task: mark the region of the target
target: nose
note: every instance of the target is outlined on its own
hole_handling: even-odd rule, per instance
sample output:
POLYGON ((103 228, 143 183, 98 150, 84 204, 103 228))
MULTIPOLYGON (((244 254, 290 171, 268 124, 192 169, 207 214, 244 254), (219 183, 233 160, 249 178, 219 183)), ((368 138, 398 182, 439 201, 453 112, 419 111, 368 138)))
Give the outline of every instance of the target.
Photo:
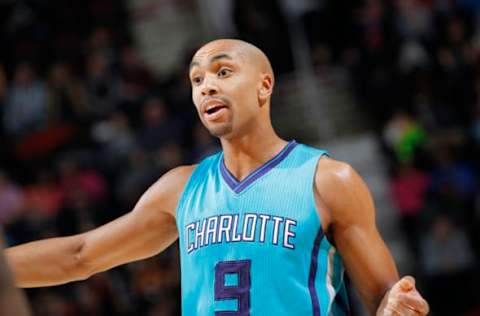
POLYGON ((201 89, 202 96, 209 96, 214 95, 218 93, 218 88, 214 83, 214 79, 211 79, 211 77, 206 77, 204 80, 203 85, 201 89))

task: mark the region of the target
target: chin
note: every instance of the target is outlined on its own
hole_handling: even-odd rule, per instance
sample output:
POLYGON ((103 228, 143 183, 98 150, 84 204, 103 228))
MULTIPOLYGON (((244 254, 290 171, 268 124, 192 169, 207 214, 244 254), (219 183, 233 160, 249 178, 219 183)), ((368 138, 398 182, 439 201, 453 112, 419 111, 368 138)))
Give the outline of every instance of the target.
POLYGON ((222 125, 224 126, 207 127, 208 130, 212 136, 219 138, 224 137, 228 137, 228 135, 230 135, 232 131, 233 130, 231 125, 222 125))

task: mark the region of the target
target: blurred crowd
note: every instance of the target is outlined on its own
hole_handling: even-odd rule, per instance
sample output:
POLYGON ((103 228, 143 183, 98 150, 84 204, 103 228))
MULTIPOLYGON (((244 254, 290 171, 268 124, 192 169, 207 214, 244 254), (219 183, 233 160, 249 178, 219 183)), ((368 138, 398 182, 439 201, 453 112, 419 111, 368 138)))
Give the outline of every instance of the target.
MULTIPOLYGON (((174 74, 157 74, 143 62, 130 34, 128 13, 122 0, 59 1, 1 1, 0 9, 0 224, 5 227, 8 244, 13 245, 37 239, 83 232, 128 212, 145 189, 169 169, 180 164, 196 162, 220 148, 199 123, 191 102, 187 70, 192 49, 186 47, 183 63, 174 74)), ((279 1, 224 1, 232 4, 229 17, 232 35, 254 43, 267 52, 278 75, 295 71, 294 48, 285 33, 294 18, 300 24, 309 45, 312 66, 320 76, 334 65, 348 70, 355 101, 364 112, 378 138, 390 168, 391 196, 398 210, 398 223, 408 247, 412 273, 419 277, 420 286, 431 304, 434 315, 480 315, 478 291, 474 287, 478 279, 480 211, 478 180, 480 133, 480 2, 473 0, 367 0, 355 3, 331 0, 279 1)), ((115 269, 82 282, 53 288, 33 289, 27 292, 36 315, 62 316, 95 315, 179 315, 179 291, 178 250, 171 246, 166 252, 154 258, 115 269)))
MULTIPOLYGON (((186 52, 185 65, 180 73, 161 75, 155 73, 142 61, 130 38, 125 8, 121 1, 93 0, 89 1, 14 1, 1 3, 0 94, 1 121, 0 222, 5 228, 8 243, 12 245, 42 238, 74 234, 94 228, 131 210, 139 196, 167 170, 181 164, 192 162, 218 150, 218 145, 197 122, 190 98, 187 73, 190 52, 186 52)), ((61 316, 88 315, 179 315, 179 280, 177 247, 172 247, 160 256, 96 276, 86 282, 52 288, 27 290, 35 315, 61 316)))
POLYGON ((350 71, 352 85, 358 103, 368 114, 372 128, 376 131, 390 167, 390 191, 399 216, 399 225, 408 248, 411 265, 410 270, 418 276, 420 285, 431 305, 434 315, 479 315, 480 297, 475 285, 479 282, 480 228, 480 211, 478 183, 480 133, 480 1, 437 1, 403 0, 394 2, 368 1, 353 12, 353 42, 345 39, 347 46, 340 50, 339 59, 350 71))

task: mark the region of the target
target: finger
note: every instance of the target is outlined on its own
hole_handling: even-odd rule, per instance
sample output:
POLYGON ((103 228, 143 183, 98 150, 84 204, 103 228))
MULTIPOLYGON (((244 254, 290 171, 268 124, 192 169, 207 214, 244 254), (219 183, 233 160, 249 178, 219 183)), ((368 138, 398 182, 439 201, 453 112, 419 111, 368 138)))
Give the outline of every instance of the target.
POLYGON ((400 313, 402 312, 394 308, 390 308, 388 307, 386 308, 385 309, 382 315, 383 316, 403 316, 400 313))
POLYGON ((385 312, 381 315, 386 316, 425 316, 426 314, 410 309, 411 308, 400 306, 402 307, 398 307, 385 309, 385 312))
POLYGON ((387 306, 384 311, 382 315, 385 316, 422 316, 424 315, 407 307, 399 305, 395 306, 387 306))
POLYGON ((402 305, 420 313, 422 315, 426 314, 429 309, 428 304, 416 291, 414 292, 404 293, 400 293, 397 297, 398 303, 402 304, 402 305))

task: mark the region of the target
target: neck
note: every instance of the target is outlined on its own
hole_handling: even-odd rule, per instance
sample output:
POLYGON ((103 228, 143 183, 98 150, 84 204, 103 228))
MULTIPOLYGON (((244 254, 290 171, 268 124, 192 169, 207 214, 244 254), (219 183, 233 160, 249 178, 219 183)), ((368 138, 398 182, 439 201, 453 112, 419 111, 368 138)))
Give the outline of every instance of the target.
POLYGON ((237 137, 229 139, 222 138, 220 139, 224 153, 225 164, 228 169, 238 180, 242 180, 257 168, 259 167, 269 160, 281 151, 288 142, 278 136, 270 125, 268 128, 252 128, 250 133, 237 137))

